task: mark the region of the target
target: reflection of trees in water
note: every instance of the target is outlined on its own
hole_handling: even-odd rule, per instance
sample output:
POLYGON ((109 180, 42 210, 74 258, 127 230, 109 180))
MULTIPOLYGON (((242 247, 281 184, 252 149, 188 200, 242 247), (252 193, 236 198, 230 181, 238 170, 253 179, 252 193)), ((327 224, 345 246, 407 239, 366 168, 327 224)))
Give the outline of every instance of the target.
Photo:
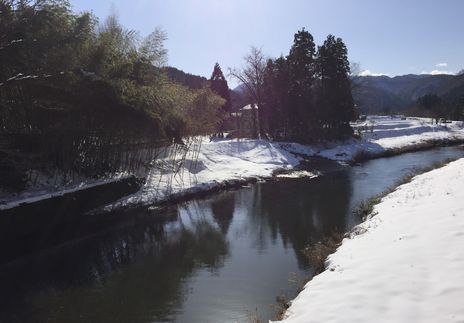
POLYGON ((349 176, 343 172, 338 172, 308 181, 304 179, 280 181, 276 183, 266 183, 256 186, 253 193, 255 196, 252 210, 253 224, 259 226, 256 230, 258 240, 257 244, 264 249, 269 235, 274 242, 279 234, 285 246, 292 245, 300 265, 307 268, 307 263, 301 251, 308 243, 316 241, 336 230, 344 231, 346 227, 346 217, 349 212, 349 205, 351 193, 351 184, 349 176))
POLYGON ((270 219, 266 216, 264 208, 264 204, 268 203, 272 204, 276 202, 271 200, 266 200, 266 197, 262 195, 263 185, 255 185, 252 189, 251 194, 248 196, 253 198, 248 202, 250 206, 253 226, 255 227, 254 229, 256 236, 254 243, 254 247, 261 253, 266 249, 267 249, 268 237, 271 236, 272 241, 275 241, 277 237, 277 232, 270 222, 270 219))
POLYGON ((222 234, 212 225, 204 221, 198 221, 187 227, 175 221, 170 223, 154 221, 147 224, 126 228, 66 249, 26 265, 0 273, 0 321, 11 322, 150 322, 154 320, 168 320, 175 315, 175 310, 188 294, 188 288, 185 284, 186 279, 198 268, 206 268, 213 271, 222 266, 230 249, 222 234))
POLYGON ((236 192, 223 192, 211 202, 211 209, 213 217, 216 222, 224 235, 227 234, 228 231, 233 218, 235 207, 235 198, 236 192))

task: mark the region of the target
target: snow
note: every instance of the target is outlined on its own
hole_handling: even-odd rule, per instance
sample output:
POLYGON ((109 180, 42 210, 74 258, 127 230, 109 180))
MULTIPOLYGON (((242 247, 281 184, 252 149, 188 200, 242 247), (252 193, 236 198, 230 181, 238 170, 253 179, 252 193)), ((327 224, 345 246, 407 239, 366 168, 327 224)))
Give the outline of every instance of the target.
POLYGON ((19 206, 23 204, 28 204, 44 200, 87 189, 116 182, 130 177, 130 175, 122 173, 119 173, 111 178, 101 179, 90 181, 85 181, 78 183, 73 183, 73 185, 67 185, 56 187, 47 187, 40 190, 35 190, 31 192, 24 192, 21 194, 0 200, 0 210, 4 210, 13 208, 19 206))
MULTIPOLYGON (((236 139, 227 139, 211 141, 204 140, 197 158, 193 157, 195 151, 187 155, 187 162, 178 168, 179 172, 175 174, 159 166, 163 164, 161 160, 149 173, 146 184, 139 192, 118 202, 116 205, 141 204, 152 204, 172 197, 211 189, 227 182, 234 181, 246 181, 252 178, 270 178, 277 169, 292 170, 304 157, 315 156, 340 161, 351 161, 359 153, 366 152, 373 156, 380 155, 391 150, 413 148, 417 146, 439 142, 446 140, 464 140, 464 131, 462 123, 456 122, 451 123, 446 126, 431 124, 430 119, 370 116, 365 123, 353 124, 354 129, 365 128, 374 130, 361 133, 361 139, 354 139, 342 142, 334 142, 323 145, 315 145, 311 146, 286 142, 274 142, 266 140, 236 139)), ((287 174, 278 175, 278 177, 314 177, 318 175, 301 173, 287 174)), ((164 165, 170 165, 171 161, 165 161, 164 165)))
MULTIPOLYGON (((227 181, 245 181, 251 178, 270 178, 276 169, 292 169, 302 160, 283 148, 283 144, 266 140, 228 140, 204 141, 197 158, 193 156, 195 152, 188 153, 186 160, 176 174, 166 171, 166 168, 160 167, 160 162, 148 174, 146 183, 141 191, 123 200, 123 204, 144 203, 153 203, 170 197, 213 188, 227 181)), ((164 164, 169 165, 170 161, 164 164)))
POLYGON ((464 159, 460 159, 442 168, 417 176, 409 183, 403 185, 387 196, 375 207, 374 216, 354 229, 349 237, 344 239, 337 251, 328 258, 327 265, 328 269, 310 281, 288 309, 285 323, 309 322, 328 323, 339 322, 464 322, 464 308, 461 303, 464 298, 464 252, 461 247, 464 242, 464 159))
POLYGON ((276 177, 281 178, 314 178, 318 176, 316 173, 311 172, 303 170, 297 170, 299 171, 294 171, 290 173, 277 174, 276 177))
POLYGON ((365 123, 352 124, 355 129, 364 127, 369 129, 372 127, 372 132, 369 130, 361 133, 362 140, 354 140, 343 143, 338 143, 318 154, 329 159, 351 161, 356 154, 363 152, 373 155, 381 155, 386 152, 393 150, 404 150, 411 149, 434 143, 439 143, 445 141, 453 141, 464 140, 464 134, 463 123, 454 121, 448 124, 431 124, 430 119, 420 118, 408 118, 404 120, 400 117, 371 116, 365 123))
POLYGON ((257 110, 259 109, 258 105, 254 104, 249 104, 245 106, 240 109, 241 111, 246 110, 251 110, 255 109, 257 110))
MULTIPOLYGON (((408 149, 445 140, 464 140, 464 131, 462 123, 456 122, 445 125, 431 125, 430 119, 410 118, 406 119, 374 116, 368 118, 366 122, 353 124, 354 129, 368 129, 362 131, 360 139, 309 146, 295 143, 245 139, 216 139, 212 141, 206 138, 202 138, 201 150, 197 151, 190 151, 184 156, 186 160, 167 158, 156 161, 146 176, 146 182, 139 192, 124 198, 109 207, 139 204, 153 204, 167 199, 201 191, 209 190, 231 182, 245 182, 251 179, 263 179, 271 177, 278 170, 287 170, 286 174, 279 177, 306 177, 310 178, 317 175, 301 173, 290 174, 289 171, 299 164, 304 157, 313 156, 321 157, 344 162, 353 160, 358 153, 367 153, 371 156, 381 155, 389 150, 408 149)), ((27 196, 28 201, 47 198, 49 192, 38 197, 27 196)), ((85 185, 81 184, 78 189, 85 189, 85 185)))

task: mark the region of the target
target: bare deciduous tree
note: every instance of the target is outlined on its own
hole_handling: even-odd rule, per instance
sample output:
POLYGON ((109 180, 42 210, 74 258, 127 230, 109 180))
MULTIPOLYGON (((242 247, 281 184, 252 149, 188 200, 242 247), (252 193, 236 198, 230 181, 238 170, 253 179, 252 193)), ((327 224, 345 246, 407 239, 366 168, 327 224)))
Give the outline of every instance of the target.
POLYGON ((263 89, 264 79, 264 75, 266 67, 266 58, 261 49, 256 47, 252 46, 249 53, 244 57, 244 66, 240 69, 235 68, 233 69, 229 69, 229 75, 235 78, 244 84, 249 95, 258 107, 257 111, 253 104, 253 114, 254 134, 257 138, 258 132, 263 135, 263 123, 261 122, 258 130, 256 116, 258 116, 259 121, 262 121, 263 113, 259 111, 262 107, 264 91, 263 89))

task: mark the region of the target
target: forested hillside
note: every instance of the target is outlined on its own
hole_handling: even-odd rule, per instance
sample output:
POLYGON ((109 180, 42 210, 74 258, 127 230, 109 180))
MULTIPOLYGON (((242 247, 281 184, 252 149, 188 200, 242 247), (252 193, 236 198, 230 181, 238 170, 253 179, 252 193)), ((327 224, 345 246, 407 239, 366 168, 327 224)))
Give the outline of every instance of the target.
POLYGON ((416 75, 410 74, 406 75, 393 77, 383 76, 357 76, 353 78, 354 87, 353 96, 356 104, 363 113, 379 113, 402 112, 415 106, 419 98, 425 95, 435 94, 440 97, 443 103, 452 106, 464 96, 464 75, 416 75))
POLYGON ((174 67, 168 66, 161 69, 166 72, 167 76, 172 80, 178 83, 188 87, 192 89, 200 89, 208 85, 208 80, 204 77, 187 73, 174 67))

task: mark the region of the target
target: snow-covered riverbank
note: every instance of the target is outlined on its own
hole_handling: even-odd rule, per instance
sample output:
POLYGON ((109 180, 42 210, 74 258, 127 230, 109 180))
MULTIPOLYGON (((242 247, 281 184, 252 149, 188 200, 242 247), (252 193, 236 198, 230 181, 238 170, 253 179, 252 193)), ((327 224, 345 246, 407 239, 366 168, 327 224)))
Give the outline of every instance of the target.
POLYGON ((460 159, 442 168, 417 176, 409 183, 401 186, 382 200, 375 208, 376 215, 360 225, 353 232, 359 233, 346 238, 336 252, 330 256, 327 263, 328 269, 309 282, 287 311, 287 319, 283 320, 288 323, 305 322, 316 322, 320 323, 343 322, 464 322, 464 308, 461 303, 464 296, 464 252, 461 247, 464 243, 464 159, 460 159))
MULTIPOLYGON (((432 125, 428 119, 410 118, 406 119, 386 117, 371 117, 365 122, 353 126, 367 130, 361 131, 361 139, 354 139, 342 142, 334 142, 323 145, 303 145, 294 143, 276 142, 264 140, 238 140, 234 139, 211 141, 205 140, 194 163, 189 161, 194 158, 190 157, 178 169, 175 175, 167 169, 158 167, 151 170, 147 178, 146 184, 138 193, 120 201, 118 204, 151 203, 182 195, 211 189, 229 182, 246 181, 252 178, 269 178, 277 169, 291 170, 305 157, 321 157, 341 161, 351 161, 362 153, 371 157, 392 152, 398 152, 441 143, 447 141, 464 141, 464 131, 462 122, 455 122, 444 125, 432 125)), ((309 172, 302 176, 313 176, 309 172)))
MULTIPOLYGON (((274 142, 266 140, 232 139, 217 140, 209 141, 206 137, 203 141, 200 151, 193 151, 187 154, 186 158, 181 160, 158 160, 149 171, 144 185, 140 191, 117 202, 117 206, 135 204, 151 204, 171 198, 225 186, 229 183, 247 182, 251 179, 271 177, 276 170, 291 170, 305 157, 317 156, 340 161, 350 161, 363 154, 368 157, 378 156, 390 152, 399 152, 435 144, 445 141, 464 141, 464 131, 462 122, 456 122, 440 125, 431 125, 429 119, 378 117, 372 116, 365 122, 353 125, 357 129, 363 129, 361 133, 361 139, 352 139, 347 141, 308 146, 294 143, 274 142)), ((0 203, 0 208, 8 208, 18 204, 18 200, 24 199, 20 196, 0 203)), ((81 183, 79 189, 84 189, 85 185, 81 183)), ((313 176, 309 172, 302 176, 313 176)), ((31 199, 31 192, 25 197, 31 199)), ((43 197, 51 192, 42 193, 43 197)))

